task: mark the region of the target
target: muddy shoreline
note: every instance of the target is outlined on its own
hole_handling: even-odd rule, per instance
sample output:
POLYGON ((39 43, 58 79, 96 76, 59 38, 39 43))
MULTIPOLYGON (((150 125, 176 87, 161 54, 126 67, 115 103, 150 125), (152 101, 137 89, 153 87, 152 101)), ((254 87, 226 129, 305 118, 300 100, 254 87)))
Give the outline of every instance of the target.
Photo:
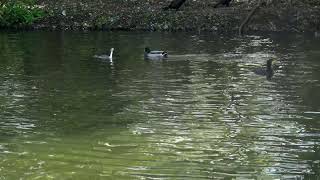
MULTIPOLYGON (((23 28, 31 29, 52 30, 77 30, 136 31, 183 31, 214 32, 218 33, 229 32, 237 32, 241 23, 253 7, 245 3, 233 3, 231 7, 227 7, 213 8, 214 2, 207 0, 201 1, 189 1, 181 7, 180 11, 170 10, 165 12, 162 8, 166 6, 170 1, 151 0, 129 0, 125 1, 111 0, 102 1, 98 0, 89 1, 85 0, 53 1, 42 0, 37 3, 46 12, 47 16, 35 22, 32 26, 23 28)), ((306 6, 302 4, 289 5, 280 3, 261 8, 253 17, 244 31, 261 31, 284 32, 320 32, 320 6, 306 6)))

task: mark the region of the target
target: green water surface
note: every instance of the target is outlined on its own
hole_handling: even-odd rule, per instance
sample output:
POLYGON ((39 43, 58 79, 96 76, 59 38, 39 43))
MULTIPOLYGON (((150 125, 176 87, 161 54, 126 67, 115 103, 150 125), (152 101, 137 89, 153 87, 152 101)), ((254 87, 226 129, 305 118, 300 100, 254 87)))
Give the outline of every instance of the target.
POLYGON ((240 38, 211 34, 174 33, 78 32, 0 32, 0 179, 199 179, 320 179, 320 40, 308 35, 284 34, 267 34, 240 38), (166 60, 145 60, 143 56, 144 46, 167 50, 170 57, 166 60), (270 57, 277 60, 274 66, 274 74, 269 81, 266 77, 254 73, 255 69, 265 66, 266 62, 270 57), (108 54, 110 47, 115 48, 113 61, 94 58, 94 55, 108 54))

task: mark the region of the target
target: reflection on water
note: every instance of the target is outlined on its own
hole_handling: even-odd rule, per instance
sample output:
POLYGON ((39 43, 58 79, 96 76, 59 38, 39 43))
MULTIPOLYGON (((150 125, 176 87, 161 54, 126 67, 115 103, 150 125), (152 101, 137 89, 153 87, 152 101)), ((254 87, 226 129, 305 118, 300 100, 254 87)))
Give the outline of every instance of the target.
POLYGON ((226 178, 253 179, 296 179, 303 178, 315 179, 320 178, 320 130, 319 73, 320 41, 307 36, 287 35, 249 36, 241 39, 233 37, 220 37, 209 34, 205 35, 181 34, 91 32, 87 33, 55 32, 28 32, 14 33, 0 32, 0 178, 11 179, 27 178, 84 179, 92 178, 101 179, 113 178, 122 179, 222 179, 226 178), (143 49, 147 46, 169 50, 170 57, 166 60, 143 60, 143 49), (268 79, 253 72, 258 68, 265 67, 267 59, 277 59, 272 78, 268 79), (105 54, 112 46, 116 49, 112 64, 110 61, 93 58, 94 54, 105 54))

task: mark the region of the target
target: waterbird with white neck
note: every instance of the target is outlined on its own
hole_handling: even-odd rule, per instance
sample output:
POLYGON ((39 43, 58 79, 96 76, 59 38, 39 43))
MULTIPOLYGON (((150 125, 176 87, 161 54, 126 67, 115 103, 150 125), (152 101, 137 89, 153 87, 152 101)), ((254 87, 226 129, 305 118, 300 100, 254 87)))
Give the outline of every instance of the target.
POLYGON ((97 58, 102 59, 107 59, 111 61, 112 62, 113 55, 114 49, 115 48, 111 48, 110 50, 110 54, 109 55, 103 54, 105 55, 96 55, 93 57, 97 58))

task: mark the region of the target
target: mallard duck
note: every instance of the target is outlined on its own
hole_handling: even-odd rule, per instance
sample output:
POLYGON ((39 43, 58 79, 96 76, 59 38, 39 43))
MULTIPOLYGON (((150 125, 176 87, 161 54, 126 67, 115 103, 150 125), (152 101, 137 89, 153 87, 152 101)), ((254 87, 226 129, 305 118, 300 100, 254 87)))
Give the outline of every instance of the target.
POLYGON ((144 52, 144 56, 145 58, 154 59, 159 59, 166 58, 168 57, 168 53, 165 51, 151 51, 149 47, 146 47, 144 52))
POLYGON ((267 80, 270 80, 274 74, 274 71, 272 66, 275 61, 274 59, 271 59, 267 60, 266 68, 259 68, 255 70, 254 69, 254 73, 259 75, 266 76, 267 80))
POLYGON ((93 57, 97 58, 104 59, 110 59, 108 60, 112 61, 114 48, 111 48, 110 50, 110 54, 108 55, 96 55, 93 57))

